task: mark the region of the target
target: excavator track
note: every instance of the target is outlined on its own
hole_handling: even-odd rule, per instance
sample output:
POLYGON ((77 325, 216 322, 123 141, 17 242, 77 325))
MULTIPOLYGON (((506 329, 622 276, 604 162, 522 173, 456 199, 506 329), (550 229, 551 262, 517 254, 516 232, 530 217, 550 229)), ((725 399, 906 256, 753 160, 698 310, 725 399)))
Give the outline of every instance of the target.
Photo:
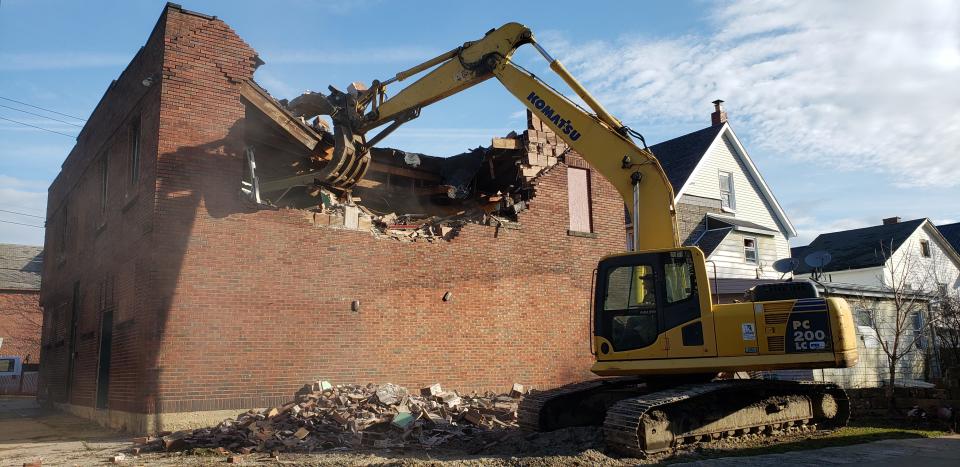
POLYGON ((617 400, 643 393, 644 381, 638 378, 612 378, 610 379, 600 379, 571 384, 548 390, 534 392, 524 397, 518 409, 518 423, 521 429, 533 432, 550 431, 569 426, 599 425, 602 421, 605 409, 617 400), (607 407, 599 407, 594 403, 586 403, 601 395, 601 404, 607 407))
POLYGON ((850 415, 849 404, 845 391, 833 384, 754 380, 736 380, 682 386, 620 400, 609 409, 603 425, 605 442, 608 448, 621 454, 637 457, 668 450, 679 445, 753 433, 762 434, 793 427, 804 429, 817 426, 838 427, 846 425, 850 415))

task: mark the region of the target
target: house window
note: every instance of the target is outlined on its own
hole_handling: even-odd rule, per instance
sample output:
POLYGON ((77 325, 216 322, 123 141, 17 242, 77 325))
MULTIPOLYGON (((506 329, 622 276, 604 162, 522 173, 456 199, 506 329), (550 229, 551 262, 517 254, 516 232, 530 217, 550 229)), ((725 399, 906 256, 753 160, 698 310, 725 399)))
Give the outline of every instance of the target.
POLYGON ((751 264, 757 264, 758 258, 757 242, 756 238, 749 237, 744 239, 744 255, 746 263, 751 264))
POLYGON ((135 184, 139 181, 140 161, 140 119, 138 115, 131 123, 130 132, 130 178, 131 184, 135 184))
POLYGON ((919 312, 915 312, 912 316, 912 324, 914 336, 914 340, 916 344, 917 348, 922 350, 926 348, 926 344, 925 339, 923 335, 923 330, 924 324, 923 315, 919 312))
POLYGON ((871 310, 864 308, 859 308, 855 310, 854 316, 857 326, 871 326, 873 323, 871 310))
POLYGON ((65 253, 67 249, 67 243, 69 236, 68 230, 69 224, 69 219, 68 215, 69 211, 67 202, 64 202, 63 209, 63 219, 61 229, 61 253, 65 253))
POLYGON ((567 167, 568 185, 569 229, 571 232, 592 233, 590 191, 588 170, 574 167, 567 167))
POLYGON ((922 256, 927 258, 931 257, 931 253, 930 248, 929 241, 925 240, 920 240, 920 248, 921 254, 922 256))
POLYGON ((736 205, 734 187, 734 182, 732 174, 733 173, 720 171, 719 176, 719 183, 720 191, 721 207, 726 210, 732 210, 736 209, 736 205))
POLYGON ((108 159, 107 154, 102 154, 100 161, 100 208, 101 214, 105 212, 107 205, 108 183, 108 159))

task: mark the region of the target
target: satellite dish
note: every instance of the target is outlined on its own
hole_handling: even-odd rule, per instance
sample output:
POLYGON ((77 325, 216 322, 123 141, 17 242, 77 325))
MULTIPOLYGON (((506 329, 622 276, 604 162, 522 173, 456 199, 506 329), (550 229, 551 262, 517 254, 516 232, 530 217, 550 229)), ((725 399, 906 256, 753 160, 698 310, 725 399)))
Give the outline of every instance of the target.
POLYGON ((831 254, 825 251, 816 251, 805 256, 804 261, 807 265, 813 268, 818 269, 822 268, 828 264, 829 264, 832 259, 831 254))
POLYGON ((794 258, 783 258, 774 262, 772 266, 775 271, 784 274, 792 272, 799 264, 799 260, 794 258))

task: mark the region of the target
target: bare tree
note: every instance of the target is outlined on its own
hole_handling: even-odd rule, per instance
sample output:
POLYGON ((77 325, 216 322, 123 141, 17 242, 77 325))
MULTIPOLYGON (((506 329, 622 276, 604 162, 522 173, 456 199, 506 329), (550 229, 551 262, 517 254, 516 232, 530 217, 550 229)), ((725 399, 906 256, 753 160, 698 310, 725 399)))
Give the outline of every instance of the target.
POLYGON ((926 335, 924 328, 933 327, 938 316, 929 314, 930 304, 940 287, 940 280, 944 273, 934 262, 922 260, 910 244, 901 245, 899 252, 894 251, 892 239, 890 243, 881 242, 878 254, 882 256, 884 267, 882 275, 878 277, 883 300, 871 300, 864 297, 860 298, 859 308, 866 313, 868 318, 864 324, 872 329, 875 334, 878 345, 885 356, 888 369, 888 377, 887 382, 890 388, 895 387, 897 380, 897 369, 905 357, 914 352, 926 335))
POLYGON ((936 357, 941 369, 945 370, 952 366, 960 366, 960 297, 957 293, 946 290, 942 290, 938 295, 936 305, 933 309, 936 324, 930 326, 934 333, 937 353, 936 357))

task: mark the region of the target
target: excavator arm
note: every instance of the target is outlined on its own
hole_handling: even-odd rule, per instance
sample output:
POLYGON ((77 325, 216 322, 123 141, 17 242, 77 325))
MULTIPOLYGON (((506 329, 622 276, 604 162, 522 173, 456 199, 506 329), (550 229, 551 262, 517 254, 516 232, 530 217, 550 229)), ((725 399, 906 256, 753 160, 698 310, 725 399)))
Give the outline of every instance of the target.
POLYGON ((374 81, 368 89, 355 83, 345 93, 330 86, 330 94, 308 93, 290 102, 290 110, 301 116, 330 115, 334 123, 335 145, 333 157, 320 178, 335 186, 348 188, 363 176, 369 163, 369 149, 405 122, 417 117, 422 108, 494 77, 616 188, 625 201, 634 224, 634 246, 645 250, 675 248, 679 246, 675 220, 674 195, 671 185, 659 163, 649 150, 638 147, 628 136, 628 129, 601 106, 570 74, 562 65, 537 44, 530 30, 519 23, 509 23, 487 33, 481 40, 473 41, 402 72, 384 82, 374 81), (595 113, 590 113, 556 91, 532 74, 512 62, 511 58, 518 47, 529 42, 549 61, 551 67, 595 113), (423 76, 391 97, 387 97, 387 86, 425 72, 423 76), (385 126, 378 134, 368 139, 367 132, 385 126))

